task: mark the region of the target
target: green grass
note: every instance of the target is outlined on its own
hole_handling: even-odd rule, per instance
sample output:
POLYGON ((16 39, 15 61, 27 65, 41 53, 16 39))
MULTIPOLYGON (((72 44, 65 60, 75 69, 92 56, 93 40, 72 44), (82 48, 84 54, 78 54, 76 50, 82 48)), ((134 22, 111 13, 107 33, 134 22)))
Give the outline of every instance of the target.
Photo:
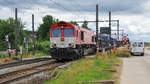
MULTIPOLYGON (((32 53, 31 51, 28 55, 28 56, 24 53, 22 57, 23 59, 26 58, 39 57, 46 56, 50 56, 50 54, 48 54, 41 52, 36 52, 34 56, 33 57, 32 53)), ((8 54, 4 54, 6 55, 1 55, 0 58, 0 62, 3 62, 4 64, 3 60, 8 59, 10 61, 8 62, 12 61, 12 59, 15 55, 16 54, 11 54, 11 55, 10 59, 8 54)), ((21 55, 19 53, 18 55, 19 59, 21 59, 21 55)))
POLYGON ((146 43, 145 46, 150 47, 150 43, 146 43))
POLYGON ((43 84, 78 84, 79 81, 88 81, 103 80, 108 80, 112 79, 112 74, 114 73, 103 70, 105 69, 111 69, 115 68, 113 67, 109 64, 113 64, 119 61, 118 60, 115 56, 102 56, 99 54, 94 58, 86 58, 82 60, 72 64, 69 69, 65 70, 56 80, 52 79, 52 80, 45 83, 43 84))
POLYGON ((49 56, 51 55, 49 54, 48 54, 41 52, 36 52, 34 56, 33 57, 32 52, 28 54, 28 56, 25 54, 23 54, 23 58, 27 58, 36 57, 49 56))

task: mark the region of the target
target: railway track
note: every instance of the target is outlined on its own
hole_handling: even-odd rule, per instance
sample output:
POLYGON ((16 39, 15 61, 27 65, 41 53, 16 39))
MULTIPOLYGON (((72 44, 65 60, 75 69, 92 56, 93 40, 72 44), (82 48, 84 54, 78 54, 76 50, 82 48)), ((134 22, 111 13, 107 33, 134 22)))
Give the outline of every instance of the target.
POLYGON ((43 57, 40 58, 28 59, 20 61, 8 63, 4 64, 0 64, 0 70, 6 68, 8 68, 16 66, 24 65, 38 62, 48 60, 52 59, 51 58, 45 57, 41 58, 43 57))
POLYGON ((19 70, 18 70, 11 72, 3 74, 0 75, 0 84, 8 84, 12 82, 20 79, 23 78, 36 74, 38 74, 38 73, 46 71, 55 69, 57 67, 66 64, 64 63, 57 63, 57 62, 53 60, 53 61, 50 62, 42 65, 37 66, 30 68, 19 70))
MULTIPOLYGON (((21 62, 23 64, 18 64, 19 62, 14 62, 17 63, 17 64, 8 65, 8 64, 1 70, 0 71, 0 84, 16 84, 12 82, 16 82, 21 79, 22 81, 22 79, 30 77, 36 74, 38 74, 42 72, 47 72, 47 71, 49 72, 50 70, 54 70, 55 68, 60 66, 63 65, 71 63, 76 61, 80 61, 78 60, 67 62, 58 62, 54 60, 49 58, 48 60, 44 58, 45 59, 41 58, 42 59, 38 61, 36 60, 31 62, 31 59, 29 62, 29 60, 27 61, 26 59, 26 62, 21 62), (9 69, 7 71, 7 68, 11 68, 9 69), (2 74, 1 72, 2 70, 3 72, 2 74)), ((39 57, 38 59, 40 59, 39 57)))

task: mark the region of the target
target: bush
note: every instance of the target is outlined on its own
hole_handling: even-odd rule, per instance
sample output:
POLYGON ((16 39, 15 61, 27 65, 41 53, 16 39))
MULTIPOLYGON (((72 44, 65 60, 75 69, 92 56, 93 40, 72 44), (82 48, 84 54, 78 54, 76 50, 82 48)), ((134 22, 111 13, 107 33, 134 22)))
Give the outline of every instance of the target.
POLYGON ((131 56, 129 52, 130 51, 124 50, 123 51, 119 51, 116 55, 116 56, 121 57, 130 57, 131 56))
POLYGON ((35 49, 38 51, 42 51, 44 53, 49 54, 50 50, 49 44, 50 45, 49 41, 43 41, 41 42, 35 42, 35 49))
MULTIPOLYGON (((49 41, 36 41, 35 44, 35 48, 36 52, 41 52, 47 54, 49 54, 50 50, 49 44, 50 45, 49 41)), ((32 52, 32 44, 31 42, 28 46, 30 47, 28 48, 30 52, 31 50, 32 52)))

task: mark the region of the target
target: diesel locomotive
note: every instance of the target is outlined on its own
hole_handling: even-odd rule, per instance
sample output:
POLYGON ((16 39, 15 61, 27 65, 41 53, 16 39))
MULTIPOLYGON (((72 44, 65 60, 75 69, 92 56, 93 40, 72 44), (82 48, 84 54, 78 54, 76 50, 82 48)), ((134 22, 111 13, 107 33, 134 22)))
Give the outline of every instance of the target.
POLYGON ((61 21, 51 26, 49 33, 50 33, 50 51, 52 58, 56 59, 57 60, 63 60, 70 59, 68 60, 78 59, 84 56, 85 53, 95 53, 96 51, 96 47, 95 36, 94 32, 91 31, 87 29, 79 27, 80 26, 76 26, 67 22, 61 21))

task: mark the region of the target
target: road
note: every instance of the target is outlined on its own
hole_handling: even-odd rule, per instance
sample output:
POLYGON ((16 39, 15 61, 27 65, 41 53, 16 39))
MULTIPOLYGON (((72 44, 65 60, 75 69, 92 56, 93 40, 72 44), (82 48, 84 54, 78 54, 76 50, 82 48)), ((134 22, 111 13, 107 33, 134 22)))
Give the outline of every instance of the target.
POLYGON ((150 49, 149 51, 146 47, 145 52, 145 56, 135 56, 128 58, 123 58, 123 66, 120 79, 120 84, 150 84, 150 49))

